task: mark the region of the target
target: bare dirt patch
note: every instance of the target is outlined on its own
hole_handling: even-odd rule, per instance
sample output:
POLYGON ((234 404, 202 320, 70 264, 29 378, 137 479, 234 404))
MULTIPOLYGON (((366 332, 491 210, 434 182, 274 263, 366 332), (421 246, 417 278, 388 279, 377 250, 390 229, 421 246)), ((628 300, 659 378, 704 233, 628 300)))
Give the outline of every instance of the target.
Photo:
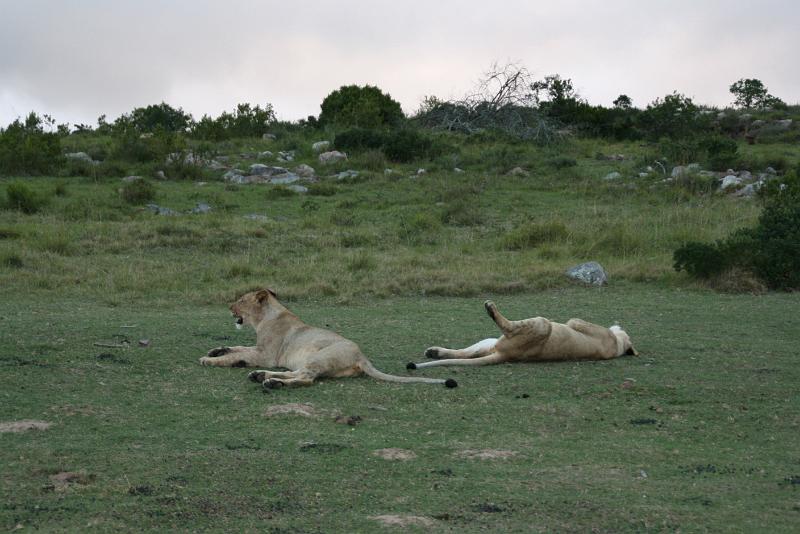
POLYGON ((280 415, 300 415, 306 417, 318 417, 323 414, 310 403, 289 403, 287 404, 269 406, 265 411, 263 415, 269 417, 280 415))
POLYGON ((45 421, 29 420, 0 422, 0 433, 17 433, 29 430, 46 430, 53 424, 45 421))
POLYGON ((435 522, 431 519, 423 516, 401 515, 381 515, 377 516, 370 516, 370 519, 380 522, 383 526, 397 526, 402 527, 413 526, 430 528, 434 526, 435 522))
POLYGON ((52 485, 47 488, 56 491, 63 491, 74 485, 87 485, 94 481, 95 476, 82 472, 60 472, 49 477, 52 485))
POLYGON ((388 460, 411 460, 416 458, 417 456, 414 452, 409 450, 396 448, 386 448, 384 449, 380 449, 373 451, 373 455, 388 460))
POLYGON ((518 451, 490 449, 484 449, 478 450, 468 449, 454 453, 454 455, 461 458, 470 459, 488 460, 491 459, 506 459, 517 455, 518 451))

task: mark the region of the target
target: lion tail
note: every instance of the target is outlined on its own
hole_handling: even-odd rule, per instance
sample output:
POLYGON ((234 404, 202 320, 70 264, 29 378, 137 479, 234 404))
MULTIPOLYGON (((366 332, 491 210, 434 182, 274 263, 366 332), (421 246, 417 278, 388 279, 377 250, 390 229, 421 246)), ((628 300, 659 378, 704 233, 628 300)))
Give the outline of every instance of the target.
POLYGON ((365 358, 361 363, 361 367, 364 373, 373 378, 390 382, 409 383, 417 383, 442 384, 449 388, 454 388, 459 385, 455 380, 450 378, 446 379, 439 379, 419 377, 397 376, 384 373, 375 368, 370 361, 365 358))

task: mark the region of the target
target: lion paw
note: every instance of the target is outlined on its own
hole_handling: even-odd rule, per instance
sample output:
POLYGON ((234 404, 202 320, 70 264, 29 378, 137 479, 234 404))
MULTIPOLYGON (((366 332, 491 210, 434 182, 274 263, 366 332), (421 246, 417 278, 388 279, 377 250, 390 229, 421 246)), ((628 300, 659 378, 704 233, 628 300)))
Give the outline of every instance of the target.
POLYGON ((248 376, 249 380, 259 383, 263 383, 266 377, 265 371, 256 370, 249 373, 248 376))
POLYGON ((231 347, 218 347, 208 351, 207 356, 209 358, 222 356, 231 352, 231 347))
POLYGON ((262 387, 265 389, 278 389, 284 386, 284 384, 281 380, 275 379, 267 379, 262 382, 262 387))
POLYGON ((431 359, 439 359, 441 358, 440 354, 439 349, 438 347, 430 347, 424 352, 424 356, 431 359))

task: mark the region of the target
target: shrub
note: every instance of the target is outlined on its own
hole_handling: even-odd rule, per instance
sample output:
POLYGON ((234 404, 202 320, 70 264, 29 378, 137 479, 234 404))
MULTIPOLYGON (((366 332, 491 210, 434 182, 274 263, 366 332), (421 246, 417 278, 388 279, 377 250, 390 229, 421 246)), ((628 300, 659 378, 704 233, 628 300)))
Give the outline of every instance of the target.
POLYGON ((125 183, 121 189, 120 193, 121 197, 126 203, 136 205, 143 204, 151 201, 155 199, 156 193, 155 186, 150 182, 144 179, 139 179, 125 183))
POLYGON ((737 143, 731 138, 718 135, 706 137, 700 141, 700 145, 706 154, 706 161, 709 167, 714 170, 725 170, 729 168, 736 168, 739 162, 738 149, 737 143))
POLYGON ((690 276, 707 279, 713 276, 721 273, 730 267, 728 259, 717 244, 710 244, 698 242, 690 242, 675 250, 673 257, 673 266, 676 271, 686 271, 690 276))
POLYGON ((266 103, 263 108, 259 105, 253 106, 248 103, 241 103, 231 112, 223 112, 216 120, 205 115, 191 127, 191 137, 208 141, 219 141, 239 137, 259 137, 268 132, 276 120, 272 104, 266 103))
POLYGON ((44 125, 52 126, 53 120, 47 116, 41 118, 36 114, 31 112, 23 123, 18 119, 13 122, 5 129, 0 129, 0 174, 45 174, 51 171, 63 159, 59 134, 44 131, 44 125))
POLYGON ((709 119, 700 113, 698 108, 691 99, 679 93, 675 92, 661 99, 657 99, 649 105, 641 114, 640 121, 642 127, 651 139, 666 137, 674 139, 690 137, 695 133, 704 129, 708 125, 709 119))
POLYGON ((439 155, 442 151, 441 146, 436 143, 429 137, 415 130, 407 129, 393 130, 388 134, 383 148, 383 152, 390 161, 403 163, 413 161, 419 159, 430 159, 439 155))
POLYGON ((337 134, 334 139, 334 145, 336 149, 347 152, 371 149, 379 149, 385 144, 385 136, 383 132, 374 129, 358 128, 353 128, 343 131, 337 134))
POLYGON ((366 85, 362 87, 355 85, 341 87, 328 95, 321 104, 321 111, 318 122, 322 126, 375 128, 398 125, 404 118, 400 104, 375 86, 366 85))
POLYGON ((326 183, 313 183, 308 186, 308 194, 312 196, 332 196, 336 194, 338 190, 334 185, 326 183))
POLYGON ((552 158, 547 161, 548 165, 556 169, 560 169, 569 168, 577 166, 577 159, 563 156, 558 157, 552 158))
POLYGON ((192 117, 180 108, 175 108, 163 102, 160 104, 137 108, 127 114, 122 115, 114 122, 113 129, 122 132, 133 130, 138 133, 153 133, 161 131, 170 132, 183 132, 192 123, 192 117))
POLYGON ((37 212, 44 208, 49 202, 49 197, 35 191, 22 182, 12 182, 6 187, 7 206, 8 208, 17 210, 27 214, 32 214, 37 212))

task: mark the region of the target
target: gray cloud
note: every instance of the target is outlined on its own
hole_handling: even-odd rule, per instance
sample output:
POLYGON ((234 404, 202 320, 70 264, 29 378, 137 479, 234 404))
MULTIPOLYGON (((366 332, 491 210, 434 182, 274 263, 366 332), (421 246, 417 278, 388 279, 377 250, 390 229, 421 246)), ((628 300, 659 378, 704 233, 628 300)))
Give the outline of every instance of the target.
POLYGON ((492 61, 518 60, 540 77, 555 72, 572 79, 583 96, 596 103, 609 104, 620 92, 630 95, 639 106, 676 89, 703 103, 723 105, 729 102, 728 85, 741 77, 760 77, 773 93, 792 103, 800 101, 800 76, 793 53, 800 48, 800 6, 790 0, 747 1, 628 0, 539 2, 510 0, 493 2, 442 0, 438 2, 369 0, 226 1, 154 0, 108 2, 97 0, 0 0, 0 125, 32 109, 53 115, 59 121, 94 123, 101 113, 113 118, 138 106, 166 101, 199 116, 232 108, 237 102, 272 103, 281 118, 295 119, 319 112, 319 103, 331 90, 348 83, 374 83, 390 93, 412 112, 424 95, 455 96, 464 93, 492 61))

